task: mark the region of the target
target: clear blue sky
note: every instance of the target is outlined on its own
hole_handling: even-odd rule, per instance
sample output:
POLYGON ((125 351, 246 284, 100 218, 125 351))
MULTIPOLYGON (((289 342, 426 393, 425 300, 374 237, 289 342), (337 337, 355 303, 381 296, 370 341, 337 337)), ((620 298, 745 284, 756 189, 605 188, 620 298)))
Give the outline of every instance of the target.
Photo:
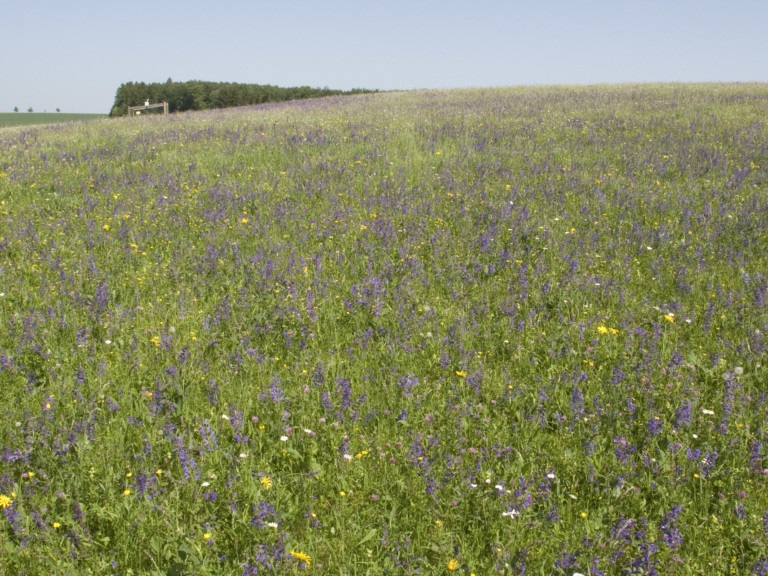
POLYGON ((0 9, 0 112, 10 112, 16 105, 21 110, 108 113, 119 84, 130 81, 152 82, 202 80, 312 87, 399 89, 637 82, 768 81, 768 0, 253 0, 138 0, 122 2, 95 0, 7 0, 0 9))

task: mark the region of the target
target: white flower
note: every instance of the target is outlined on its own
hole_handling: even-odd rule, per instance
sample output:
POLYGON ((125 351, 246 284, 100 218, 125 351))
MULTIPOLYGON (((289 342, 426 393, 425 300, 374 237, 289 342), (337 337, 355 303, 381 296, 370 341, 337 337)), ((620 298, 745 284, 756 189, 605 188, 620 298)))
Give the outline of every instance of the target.
POLYGON ((504 487, 498 484, 493 487, 498 491, 502 493, 504 493, 505 492, 504 487))
POLYGON ((545 476, 550 479, 554 479, 555 478, 555 474, 553 473, 549 473, 545 476))
POLYGON ((288 441, 288 436, 284 435, 283 435, 278 439, 282 442, 284 442, 288 441))
POLYGON ((518 510, 513 509, 502 513, 503 518, 504 517, 508 517, 512 519, 516 518, 520 514, 518 510))
POLYGON ((733 372, 738 376, 738 375, 742 375, 744 371, 743 367, 739 366, 738 366, 734 368, 733 372))
POLYGON ((344 454, 343 457, 346 461, 349 461, 353 460, 353 456, 350 454, 344 454))
POLYGON ((210 483, 206 481, 204 481, 201 485, 201 487, 205 488, 206 487, 210 486, 210 483))
POLYGON ((713 410, 705 409, 701 409, 702 413, 706 415, 714 415, 714 411, 713 410))
POLYGON ((242 459, 247 458, 247 453, 241 453, 240 452, 239 457, 242 459))
POLYGON ((268 521, 267 526, 271 528, 276 529, 278 528, 278 524, 275 522, 269 522, 268 521))
POLYGON ((224 414, 223 414, 221 418, 224 420, 230 420, 230 417, 228 415, 224 414))

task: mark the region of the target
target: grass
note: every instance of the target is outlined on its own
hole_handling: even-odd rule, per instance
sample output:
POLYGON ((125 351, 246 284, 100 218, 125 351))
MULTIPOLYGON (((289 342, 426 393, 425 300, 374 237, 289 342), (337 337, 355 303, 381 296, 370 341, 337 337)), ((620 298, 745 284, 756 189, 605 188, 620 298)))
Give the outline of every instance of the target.
POLYGON ((0 132, 0 375, 5 394, 0 431, 0 565, 5 573, 160 574, 575 574, 764 574, 768 568, 768 467, 765 456, 768 211, 768 85, 759 84, 568 87, 405 92, 331 98, 229 110, 0 132))
POLYGON ((109 115, 103 114, 73 113, 52 113, 20 112, 18 113, 0 113, 0 128, 4 127, 37 125, 42 124, 53 124, 84 121, 105 118, 109 115))

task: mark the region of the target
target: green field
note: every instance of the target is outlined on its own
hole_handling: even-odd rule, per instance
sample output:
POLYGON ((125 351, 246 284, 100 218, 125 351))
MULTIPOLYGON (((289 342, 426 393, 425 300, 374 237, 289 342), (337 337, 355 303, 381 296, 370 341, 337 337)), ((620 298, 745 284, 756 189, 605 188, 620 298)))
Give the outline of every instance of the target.
POLYGON ((105 114, 52 113, 19 112, 17 113, 0 113, 0 128, 5 127, 44 124, 52 124, 84 121, 105 118, 109 115, 105 114))
POLYGON ((200 112, 0 131, 0 574, 238 575, 285 574, 638 575, 767 574, 768 557, 768 85, 678 84, 390 92, 200 112))

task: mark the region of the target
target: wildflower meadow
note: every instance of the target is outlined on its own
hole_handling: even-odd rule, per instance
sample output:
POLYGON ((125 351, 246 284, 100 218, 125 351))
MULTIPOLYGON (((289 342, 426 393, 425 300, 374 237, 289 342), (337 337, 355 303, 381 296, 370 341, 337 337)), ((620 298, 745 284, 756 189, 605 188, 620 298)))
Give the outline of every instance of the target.
POLYGON ((671 84, 422 91, 364 94, 159 116, 0 129, 0 574, 114 575, 399 574, 620 575, 768 574, 768 84, 671 84))

